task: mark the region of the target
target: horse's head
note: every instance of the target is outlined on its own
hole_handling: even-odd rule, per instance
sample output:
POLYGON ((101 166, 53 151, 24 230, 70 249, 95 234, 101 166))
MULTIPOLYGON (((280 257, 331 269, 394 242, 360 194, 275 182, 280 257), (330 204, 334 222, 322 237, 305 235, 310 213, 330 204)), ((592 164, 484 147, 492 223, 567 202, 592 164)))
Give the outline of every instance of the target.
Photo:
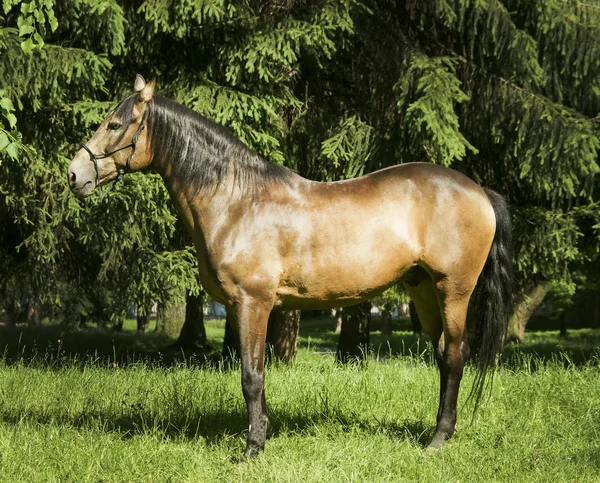
POLYGON ((135 93, 122 101, 108 116, 102 123, 92 138, 80 149, 71 162, 68 169, 68 179, 71 190, 76 194, 83 197, 90 196, 97 187, 123 176, 126 172, 139 170, 148 166, 152 160, 149 129, 147 129, 148 103, 152 100, 154 93, 154 81, 147 83, 138 73, 134 85, 135 93))

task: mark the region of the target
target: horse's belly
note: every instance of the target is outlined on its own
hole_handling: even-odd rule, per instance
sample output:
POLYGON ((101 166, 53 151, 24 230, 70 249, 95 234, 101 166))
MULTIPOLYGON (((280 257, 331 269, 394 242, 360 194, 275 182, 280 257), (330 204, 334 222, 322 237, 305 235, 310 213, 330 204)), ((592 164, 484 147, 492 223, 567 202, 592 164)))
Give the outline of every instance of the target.
POLYGON ((391 231, 387 228, 373 231, 369 236, 362 236, 360 241, 354 240, 331 244, 308 252, 294 260, 279 287, 277 305, 287 308, 331 308, 354 304, 376 296, 398 281, 405 272, 414 265, 416 257, 416 247, 405 238, 391 231))

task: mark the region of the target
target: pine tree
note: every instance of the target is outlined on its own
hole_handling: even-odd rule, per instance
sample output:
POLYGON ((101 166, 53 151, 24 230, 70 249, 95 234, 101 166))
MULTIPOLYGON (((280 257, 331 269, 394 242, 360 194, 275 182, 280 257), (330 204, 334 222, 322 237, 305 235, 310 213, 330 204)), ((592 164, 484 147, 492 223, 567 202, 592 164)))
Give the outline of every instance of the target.
MULTIPOLYGON (((44 46, 23 50, 16 42, 3 52, 0 77, 7 86, 6 97, 17 106, 17 116, 27 128, 23 136, 39 153, 30 163, 20 160, 5 176, 15 183, 3 185, 7 194, 27 212, 13 219, 17 236, 7 240, 7 255, 14 263, 10 273, 29 273, 18 292, 33 294, 67 320, 78 320, 80 313, 100 321, 119 318, 130 303, 136 303, 141 316, 154 300, 164 306, 181 303, 184 293, 198 294, 196 254, 188 242, 180 242, 185 236, 163 186, 156 176, 129 175, 102 200, 101 195, 82 204, 68 193, 64 171, 69 158, 130 87, 131 79, 138 72, 157 80, 160 90, 201 114, 224 125, 255 150, 272 161, 283 164, 285 141, 290 125, 305 107, 293 91, 298 75, 299 59, 307 55, 319 62, 334 55, 341 38, 352 33, 351 0, 310 5, 303 2, 255 2, 215 0, 210 2, 149 0, 138 4, 114 1, 68 0, 54 6, 53 30, 40 33, 44 46), (24 174, 30 176, 26 189, 18 184, 24 174), (21 257, 9 252, 19 245, 21 257)), ((16 23, 15 12, 26 2, 15 2, 5 7, 7 28, 16 23)), ((3 287, 14 286, 7 280, 3 287)))
POLYGON ((600 10, 596 1, 588 4, 555 0, 523 3, 494 1, 483 2, 467 0, 391 1, 372 0, 363 2, 365 9, 354 9, 355 32, 350 49, 320 70, 307 63, 302 81, 307 97, 306 117, 296 124, 296 154, 303 164, 300 170, 322 179, 351 177, 382 167, 405 162, 426 161, 453 167, 506 196, 513 210, 516 243, 515 264, 518 270, 518 285, 524 295, 544 280, 552 280, 554 290, 573 295, 579 279, 597 257, 600 221, 597 201, 593 197, 598 167, 599 128, 600 10))
POLYGON ((137 2, 111 0, 3 1, 0 25, 0 255, 6 271, 0 286, 3 301, 26 294, 64 319, 78 321, 80 312, 100 321, 119 317, 130 302, 146 308, 152 299, 168 305, 183 302, 186 291, 197 293, 195 253, 187 243, 161 181, 154 176, 130 175, 107 195, 82 204, 68 193, 64 172, 69 159, 120 98, 130 91, 131 80, 137 72, 158 80, 160 91, 225 126, 261 155, 319 181, 350 178, 393 164, 424 160, 453 167, 508 197, 512 207, 517 245, 515 257, 520 289, 525 293, 547 279, 553 281, 553 291, 569 301, 578 287, 597 280, 600 218, 597 200, 600 93, 600 3, 553 0, 535 0, 524 5, 513 1, 440 0, 246 1, 149 0, 137 2))

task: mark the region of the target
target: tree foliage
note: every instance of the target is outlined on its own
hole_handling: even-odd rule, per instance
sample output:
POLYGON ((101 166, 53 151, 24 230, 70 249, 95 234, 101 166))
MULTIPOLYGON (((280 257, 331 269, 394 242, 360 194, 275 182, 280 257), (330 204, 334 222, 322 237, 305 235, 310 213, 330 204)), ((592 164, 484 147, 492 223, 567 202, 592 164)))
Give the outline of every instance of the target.
POLYGON ((225 126, 261 155, 316 180, 348 179, 396 163, 426 161, 453 167, 507 196, 513 209, 517 246, 515 259, 521 287, 548 278, 572 294, 577 283, 597 279, 600 216, 596 199, 600 116, 600 3, 559 0, 534 0, 525 4, 511 0, 323 0, 315 3, 302 0, 105 0, 23 1, 5 0, 0 21, 0 257, 6 270, 0 288, 6 297, 26 292, 70 318, 78 303, 106 318, 121 313, 130 301, 147 308, 149 300, 171 301, 182 297, 186 290, 197 290, 195 256, 158 177, 131 174, 105 197, 83 203, 70 196, 64 174, 69 158, 129 88, 136 72, 157 79, 160 91, 225 126))
POLYGON ((429 1, 364 1, 366 9, 355 9, 355 30, 351 46, 322 71, 311 70, 310 62, 305 67, 305 87, 308 93, 307 120, 296 138, 298 155, 308 151, 303 170, 314 176, 330 171, 344 177, 322 150, 320 154, 314 145, 328 147, 332 140, 313 137, 326 136, 345 119, 357 119, 373 134, 366 149, 363 143, 346 144, 339 158, 353 159, 352 150, 370 152, 363 167, 348 171, 353 174, 403 162, 426 161, 453 167, 505 195, 511 204, 515 223, 516 258, 519 286, 526 287, 541 278, 555 281, 573 292, 578 275, 598 257, 598 212, 593 190, 597 182, 600 133, 598 71, 600 66, 599 5, 558 0, 529 2, 526 6, 510 1, 433 0, 429 1))
POLYGON ((11 225, 2 233, 3 257, 11 262, 1 286, 5 298, 26 293, 73 321, 79 312, 100 320, 119 316, 132 301, 143 310, 154 300, 166 304, 178 302, 185 293, 198 293, 196 257, 158 176, 130 175, 107 195, 81 203, 69 194, 64 173, 70 157, 129 88, 136 71, 157 79, 163 92, 204 115, 224 125, 254 149, 274 162, 284 163, 283 143, 288 130, 287 120, 305 109, 292 90, 297 81, 299 58, 310 55, 318 61, 333 57, 342 36, 351 33, 350 2, 324 2, 316 6, 239 1, 155 1, 133 2, 70 0, 56 5, 18 2, 6 4, 2 27, 3 44, 0 77, 5 88, 1 107, 12 129, 16 121, 15 108, 28 144, 10 144, 21 138, 7 130, 4 151, 15 155, 2 165, 2 215, 11 225), (30 9, 31 4, 47 17, 33 13, 41 41, 34 35, 35 47, 21 46, 22 38, 13 28, 30 9), (21 156, 15 149, 29 149, 30 157, 21 156), (42 20, 50 24, 51 29, 42 29, 42 20))

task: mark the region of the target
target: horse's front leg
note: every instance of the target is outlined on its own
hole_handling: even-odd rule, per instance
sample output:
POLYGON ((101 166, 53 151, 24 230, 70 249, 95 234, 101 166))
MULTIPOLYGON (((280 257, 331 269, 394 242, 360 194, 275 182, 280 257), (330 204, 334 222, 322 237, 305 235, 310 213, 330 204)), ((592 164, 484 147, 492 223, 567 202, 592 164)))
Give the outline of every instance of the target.
POLYGON ((244 454, 244 459, 254 457, 264 449, 267 432, 267 408, 264 390, 264 362, 267 322, 273 305, 260 300, 251 298, 245 298, 233 304, 233 314, 240 343, 240 351, 242 367, 242 388, 248 411, 248 429, 247 444, 244 454))

